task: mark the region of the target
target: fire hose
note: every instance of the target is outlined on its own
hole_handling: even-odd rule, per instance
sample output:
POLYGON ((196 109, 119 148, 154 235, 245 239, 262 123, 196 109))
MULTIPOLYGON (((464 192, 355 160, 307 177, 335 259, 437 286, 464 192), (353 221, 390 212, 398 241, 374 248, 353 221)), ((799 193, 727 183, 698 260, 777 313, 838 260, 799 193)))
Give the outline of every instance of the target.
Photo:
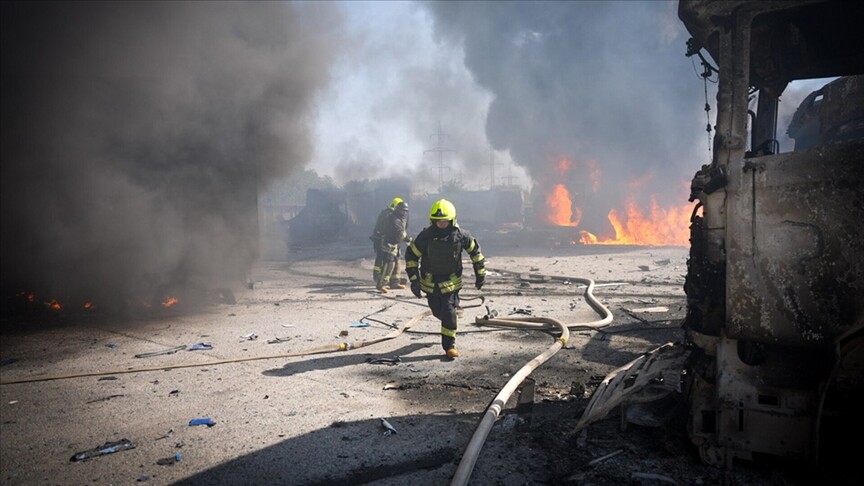
POLYGON ((524 365, 505 385, 487 408, 481 421, 468 444, 451 482, 451 486, 459 486, 467 484, 486 438, 504 406, 518 386, 531 372, 549 359, 565 345, 571 330, 596 329, 607 325, 612 322, 612 313, 593 296, 594 280, 571 277, 551 277, 552 280, 575 282, 585 285, 584 298, 601 319, 587 323, 579 323, 567 326, 554 319, 538 317, 528 317, 520 319, 498 318, 493 316, 477 317, 474 324, 538 330, 557 330, 561 334, 548 349, 524 365))

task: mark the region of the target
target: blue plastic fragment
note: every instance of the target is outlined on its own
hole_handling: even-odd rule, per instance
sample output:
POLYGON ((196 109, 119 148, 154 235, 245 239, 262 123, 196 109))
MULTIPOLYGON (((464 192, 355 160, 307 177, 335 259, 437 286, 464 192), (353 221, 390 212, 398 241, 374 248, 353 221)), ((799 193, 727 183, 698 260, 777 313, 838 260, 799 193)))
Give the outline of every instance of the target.
POLYGON ((351 327, 369 327, 369 324, 364 322, 356 321, 355 321, 351 323, 351 327))
POLYGON ((108 343, 110 344, 106 344, 105 346, 112 349, 116 349, 118 346, 117 344, 113 343, 108 343))
POLYGON ((215 426, 213 425, 217 424, 210 418, 194 418, 196 419, 192 419, 189 423, 189 426, 206 425, 209 427, 215 426))
POLYGON ((211 344, 201 343, 196 343, 189 348, 190 352, 192 350, 208 350, 212 349, 213 346, 211 344))

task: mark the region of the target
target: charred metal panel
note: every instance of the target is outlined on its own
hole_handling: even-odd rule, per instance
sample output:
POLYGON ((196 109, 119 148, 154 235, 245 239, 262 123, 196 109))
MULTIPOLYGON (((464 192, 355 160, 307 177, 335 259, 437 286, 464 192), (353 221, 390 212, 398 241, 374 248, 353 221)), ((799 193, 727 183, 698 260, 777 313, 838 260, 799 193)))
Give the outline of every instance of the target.
POLYGON ((717 345, 718 371, 716 384, 718 401, 716 415, 717 430, 716 445, 729 451, 725 455, 727 459, 732 455, 749 459, 752 452, 765 453, 798 460, 807 460, 813 457, 814 444, 811 432, 817 404, 815 388, 811 388, 814 372, 806 359, 796 359, 795 353, 769 351, 761 364, 753 366, 745 364, 740 358, 739 344, 733 340, 723 339, 717 345))
POLYGON ((729 169, 730 191, 728 195, 727 248, 727 337, 790 345, 806 346, 826 344, 851 327, 856 318, 864 313, 864 178, 864 143, 818 147, 811 150, 758 158, 758 162, 742 161, 729 169))

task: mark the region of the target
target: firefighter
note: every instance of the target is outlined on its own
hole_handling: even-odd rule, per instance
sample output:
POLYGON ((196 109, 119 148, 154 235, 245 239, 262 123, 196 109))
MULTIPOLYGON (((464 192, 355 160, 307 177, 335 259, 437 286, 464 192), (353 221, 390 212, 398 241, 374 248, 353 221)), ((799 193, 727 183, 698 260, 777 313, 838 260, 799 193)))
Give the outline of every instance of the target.
POLYGON ((457 358, 459 354, 455 346, 457 326, 457 308, 459 304, 459 292, 462 287, 462 250, 466 251, 471 259, 475 277, 475 287, 480 290, 485 282, 485 261, 478 242, 466 231, 460 228, 456 221, 456 210, 454 204, 442 198, 433 204, 430 211, 430 225, 422 230, 409 246, 405 256, 407 273, 410 281, 412 293, 420 299, 425 292, 429 307, 435 317, 441 321, 441 339, 443 349, 449 358, 457 358))
POLYGON ((400 266, 399 262, 401 254, 400 243, 411 243, 411 238, 407 235, 408 206, 405 201, 400 201, 391 213, 386 216, 383 228, 380 250, 381 258, 381 271, 375 288, 383 293, 387 293, 388 289, 404 289, 405 285, 400 282, 400 266))
POLYGON ((390 204, 379 212, 373 232, 370 237, 376 257, 373 267, 373 280, 377 288, 380 278, 384 256, 381 251, 382 247, 383 237, 388 217, 390 217, 398 204, 404 201, 399 197, 395 197, 390 204))

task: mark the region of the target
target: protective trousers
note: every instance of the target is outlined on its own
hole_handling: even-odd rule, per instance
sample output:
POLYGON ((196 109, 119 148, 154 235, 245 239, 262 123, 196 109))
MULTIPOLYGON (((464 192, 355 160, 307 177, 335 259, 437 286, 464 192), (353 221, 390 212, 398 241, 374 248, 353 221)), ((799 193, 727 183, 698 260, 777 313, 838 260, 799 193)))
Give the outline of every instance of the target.
POLYGON ((445 351, 455 347, 457 327, 457 308, 459 304, 459 291, 455 291, 451 293, 441 295, 427 294, 427 303, 434 316, 441 321, 441 332, 442 346, 445 351))
POLYGON ((377 239, 372 239, 373 249, 376 255, 375 260, 373 267, 373 281, 377 286, 379 282, 385 255, 382 253, 381 246, 381 239, 379 238, 377 239))
POLYGON ((393 287, 397 286, 400 282, 400 248, 397 246, 394 253, 394 249, 380 249, 379 253, 381 261, 380 271, 376 281, 376 286, 380 288, 388 284, 393 287))

